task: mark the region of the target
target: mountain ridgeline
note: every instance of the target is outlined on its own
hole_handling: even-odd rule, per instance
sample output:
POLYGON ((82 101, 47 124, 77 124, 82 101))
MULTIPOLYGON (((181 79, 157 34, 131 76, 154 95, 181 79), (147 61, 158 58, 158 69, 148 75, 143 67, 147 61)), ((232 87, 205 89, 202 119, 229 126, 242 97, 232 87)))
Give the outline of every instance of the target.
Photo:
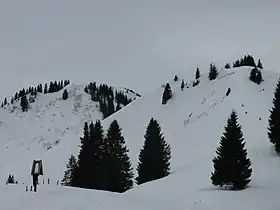
POLYGON ((25 88, 22 89, 14 94, 11 98, 9 103, 7 98, 6 96, 4 100, 1 104, 2 109, 5 105, 10 104, 14 104, 17 100, 21 100, 21 104, 23 112, 24 111, 28 111, 29 105, 29 103, 33 103, 34 102, 37 95, 37 93, 41 93, 45 94, 58 92, 68 85, 70 84, 70 80, 63 80, 59 81, 51 81, 50 80, 49 85, 46 83, 44 84, 44 88, 42 84, 38 84, 37 86, 33 87, 31 86, 25 89, 25 88), (30 95, 29 98, 30 99, 27 99, 26 95, 30 95))
MULTIPOLYGON (((111 86, 104 84, 96 85, 96 82, 91 82, 85 86, 84 91, 91 96, 91 100, 99 103, 99 110, 103 115, 103 119, 111 115, 123 107, 127 105, 138 97, 142 96, 130 89, 125 88, 125 91, 115 89, 111 86), (136 96, 132 98, 127 96, 127 92, 132 94, 136 96)), ((60 91, 68 85, 70 84, 70 80, 63 80, 59 81, 50 81, 49 84, 45 83, 44 86, 41 84, 39 84, 35 87, 24 88, 16 93, 11 98, 9 103, 6 96, 4 100, 1 105, 2 108, 7 105, 12 104, 17 101, 20 101, 20 105, 23 112, 27 112, 31 108, 31 104, 35 102, 38 93, 44 94, 55 93, 60 91)), ((68 100, 68 90, 64 89, 60 97, 64 100, 68 100)))

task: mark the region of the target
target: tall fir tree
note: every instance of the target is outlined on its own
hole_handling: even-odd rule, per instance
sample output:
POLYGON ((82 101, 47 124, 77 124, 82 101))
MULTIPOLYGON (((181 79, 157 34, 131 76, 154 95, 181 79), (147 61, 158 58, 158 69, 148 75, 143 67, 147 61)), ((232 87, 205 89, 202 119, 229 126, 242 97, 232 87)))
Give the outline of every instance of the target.
POLYGON ((21 101, 20 104, 23 112, 27 112, 29 108, 29 103, 27 99, 26 95, 24 95, 21 97, 21 101))
POLYGON ((168 100, 170 100, 172 97, 172 91, 169 83, 166 83, 162 98, 162 104, 166 104, 168 100))
POLYGON ((169 144, 165 140, 161 130, 160 126, 157 121, 151 118, 144 137, 145 139, 144 145, 140 152, 139 156, 139 160, 137 168, 138 175, 136 179, 137 184, 139 185, 143 183, 162 178, 168 176, 170 173, 170 169, 171 149, 169 144))
POLYGON ((271 143, 272 143, 275 145, 275 149, 277 153, 280 153, 280 112, 280 79, 279 79, 274 92, 273 105, 272 109, 270 110, 270 114, 268 122, 269 126, 268 127, 268 137, 271 143))
POLYGON ((237 113, 233 110, 229 118, 225 127, 225 131, 222 136, 220 141, 220 145, 217 149, 217 156, 213 160, 214 171, 211 176, 212 184, 216 186, 220 186, 229 185, 232 189, 237 190, 245 189, 251 180, 250 178, 252 173, 251 165, 251 161, 247 156, 247 152, 245 148, 244 149, 245 144, 241 127, 236 120, 238 120, 237 113))
POLYGON ((62 97, 63 101, 64 100, 68 99, 68 92, 66 88, 63 92, 62 97))
POLYGON ((211 63, 210 65, 210 69, 209 74, 208 76, 209 80, 215 80, 217 78, 218 74, 217 67, 216 68, 215 64, 211 63))
POLYGON ((73 174, 72 185, 72 186, 77 187, 86 188, 90 185, 88 183, 90 178, 87 172, 89 161, 90 148, 90 144, 89 127, 87 122, 85 122, 84 126, 83 137, 79 139, 81 139, 80 151, 78 157, 77 163, 77 167, 73 174))
POLYGON ((250 74, 249 78, 252 82, 256 82, 256 79, 257 75, 256 77, 258 70, 257 68, 253 68, 250 72, 250 74))
POLYGON ((90 159, 91 165, 91 169, 89 173, 91 177, 89 185, 89 188, 93 189, 102 190, 107 190, 108 182, 107 184, 106 175, 106 167, 104 162, 106 142, 105 143, 104 131, 102 126, 100 120, 97 120, 94 125, 91 122, 90 131, 90 136, 91 146, 90 146, 92 149, 90 159))
POLYGON ((61 181, 61 185, 68 186, 72 186, 73 184, 73 177, 75 173, 75 171, 77 167, 77 162, 75 156, 71 155, 68 162, 66 166, 66 171, 64 172, 64 176, 62 180, 61 181))
POLYGON ((107 180, 108 187, 107 188, 108 191, 117 192, 121 193, 132 188, 133 186, 133 175, 132 166, 128 154, 128 150, 125 144, 125 140, 121 133, 121 129, 117 121, 115 119, 110 125, 109 129, 108 129, 106 137, 105 158, 104 164, 106 165, 106 172, 105 172, 107 180))
POLYGON ((201 74, 200 76, 200 71, 198 67, 197 67, 195 75, 195 78, 196 80, 200 78, 201 74))
POLYGON ((182 92, 183 91, 185 86, 184 78, 183 80, 182 78, 181 87, 182 92))
POLYGON ((4 105, 7 105, 8 104, 6 96, 4 100, 4 105))
POLYGON ((48 87, 47 83, 45 83, 44 90, 44 94, 47 94, 48 92, 48 87))
POLYGON ((84 188, 93 189, 104 190, 106 185, 104 173, 104 164, 102 163, 104 154, 105 153, 101 150, 104 149, 104 132, 102 127, 100 121, 96 121, 96 124, 90 123, 89 127, 85 122, 84 131, 84 136, 81 140, 81 147, 80 152, 78 156, 78 160, 77 167, 73 176, 73 186, 84 188))
POLYGON ((55 89, 53 81, 50 81, 48 93, 54 93, 55 91, 55 89))

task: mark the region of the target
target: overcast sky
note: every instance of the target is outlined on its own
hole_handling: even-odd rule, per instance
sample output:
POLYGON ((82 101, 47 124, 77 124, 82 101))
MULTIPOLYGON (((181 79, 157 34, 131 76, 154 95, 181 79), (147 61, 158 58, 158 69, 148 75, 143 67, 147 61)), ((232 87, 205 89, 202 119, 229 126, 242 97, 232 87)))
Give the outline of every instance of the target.
POLYGON ((195 68, 198 64, 202 71, 207 71, 209 63, 213 61, 222 67, 226 61, 231 61, 247 53, 251 53, 254 57, 262 59, 265 68, 277 71, 280 53, 279 14, 280 4, 277 0, 273 1, 241 1, 195 0, 191 1, 181 0, 74 0, 1 0, 0 9, 0 52, 1 86, 0 97, 12 94, 19 88, 51 80, 69 79, 74 83, 83 83, 94 81, 129 87, 141 93, 145 94, 171 78, 177 72, 193 76, 195 68))

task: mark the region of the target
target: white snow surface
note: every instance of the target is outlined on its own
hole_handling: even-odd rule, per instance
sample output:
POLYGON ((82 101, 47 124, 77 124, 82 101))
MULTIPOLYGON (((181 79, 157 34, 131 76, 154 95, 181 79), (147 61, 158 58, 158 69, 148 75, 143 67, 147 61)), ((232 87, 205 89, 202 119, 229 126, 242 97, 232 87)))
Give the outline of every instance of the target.
MULTIPOLYGON (((0 189, 1 205, 8 209, 70 209, 77 209, 81 207, 88 209, 157 209, 211 210, 217 209, 230 210, 240 209, 255 210, 273 210, 278 209, 279 203, 278 192, 280 188, 279 176, 280 172, 279 165, 280 161, 267 137, 267 130, 269 111, 271 109, 274 90, 280 74, 263 70, 263 82, 260 86, 249 80, 250 67, 242 67, 226 70, 221 70, 217 79, 213 81, 208 80, 207 74, 203 74, 198 86, 186 88, 181 92, 180 87, 182 76, 179 74, 179 82, 170 81, 173 97, 165 106, 161 104, 163 88, 158 88, 155 92, 137 99, 116 113, 102 121, 105 131, 113 119, 118 120, 127 143, 135 173, 140 150, 143 145, 146 128, 151 117, 157 119, 161 125, 164 136, 171 146, 172 152, 171 166, 172 172, 168 177, 137 186, 123 194, 86 190, 56 186, 55 180, 61 179, 68 159, 73 152, 77 156, 80 137, 84 120, 92 120, 100 118, 100 112, 89 112, 96 105, 84 96, 81 100, 77 98, 79 94, 70 100, 82 102, 84 109, 74 111, 70 102, 57 100, 54 105, 48 106, 51 96, 41 96, 37 99, 38 109, 34 109, 25 115, 18 110, 11 114, 5 110, 1 111, 2 120, 0 128, 2 144, 0 171, 3 185, 0 189), (218 189, 211 184, 210 175, 213 170, 212 161, 226 122, 232 109, 236 109, 241 124, 253 171, 252 180, 247 189, 240 191, 230 191, 218 189), (51 178, 51 185, 39 184, 38 193, 25 192, 25 183, 31 183, 30 169, 33 158, 42 158, 45 176, 40 178, 40 184, 43 178, 51 178), (13 173, 20 184, 13 186, 3 186, 9 173, 13 173), (43 145, 48 143, 54 147, 46 152, 43 145), (229 97, 225 95, 228 88, 232 88, 229 97), (44 136, 44 140, 40 141, 37 136, 44 136), (64 117, 57 119, 64 112, 64 117), (61 140, 56 144, 57 139, 61 140), (42 106, 44 111, 40 111, 42 106)), ((192 84, 188 78, 184 78, 187 83, 192 84)), ((58 98, 55 93, 52 98, 58 98)))

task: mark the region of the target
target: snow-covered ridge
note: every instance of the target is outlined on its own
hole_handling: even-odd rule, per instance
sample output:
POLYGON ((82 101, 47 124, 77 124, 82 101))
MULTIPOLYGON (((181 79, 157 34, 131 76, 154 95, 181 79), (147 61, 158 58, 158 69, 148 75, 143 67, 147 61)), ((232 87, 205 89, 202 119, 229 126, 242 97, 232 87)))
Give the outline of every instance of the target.
POLYGON ((136 168, 140 149, 143 145, 145 130, 150 118, 153 117, 160 122, 164 135, 171 146, 172 154, 171 164, 172 174, 165 178, 138 186, 127 192, 127 194, 139 197, 150 197, 161 200, 168 200, 173 203, 180 203, 188 209, 234 209, 239 208, 254 209, 274 209, 278 199, 274 195, 280 188, 278 180, 279 174, 278 166, 279 162, 267 137, 267 125, 270 108, 271 110, 274 89, 279 78, 279 74, 263 70, 262 72, 264 80, 259 86, 248 79, 252 67, 241 67, 225 70, 220 70, 217 79, 209 81, 207 72, 201 76, 199 85, 187 88, 181 91, 180 86, 182 77, 188 84, 192 84, 193 79, 185 78, 181 75, 177 82, 170 81, 173 96, 165 106, 161 104, 163 88, 159 88, 155 93, 143 97, 116 114, 104 120, 103 124, 108 126, 112 118, 118 120, 123 129, 123 133, 126 139, 134 168, 136 168), (253 172, 250 188, 240 192, 219 191, 211 185, 210 175, 213 170, 212 165, 212 160, 216 154, 215 151, 219 143, 226 122, 233 109, 237 111, 248 151, 248 155, 251 159, 253 172), (226 97, 227 88, 231 88, 231 93, 226 97))
MULTIPOLYGON (((8 104, 0 109, 1 122, 0 127, 2 151, 1 152, 5 158, 0 160, 3 176, 7 173, 12 173, 16 175, 19 181, 25 182, 25 178, 20 175, 25 174, 29 182, 29 172, 32 160, 38 158, 43 160, 46 176, 53 177, 59 180, 63 174, 64 168, 70 154, 77 151, 80 143, 80 136, 85 121, 94 121, 98 119, 102 119, 102 114, 99 110, 99 103, 92 101, 90 95, 84 91, 85 85, 79 85, 69 84, 58 92, 45 94, 38 92, 33 103, 29 103, 30 108, 27 112, 23 112, 20 103, 20 98, 12 104, 8 104), (68 98, 65 100, 62 99, 62 93, 66 88, 68 92, 68 98), (51 173, 50 167, 56 170, 56 176, 51 173), (53 163, 54 152, 55 153, 57 157, 53 163), (48 159, 51 159, 50 165, 48 167, 48 159)), ((139 94, 134 93, 130 90, 123 88, 115 88, 115 90, 121 91, 129 98, 133 100, 139 97, 139 94)), ((35 97, 28 94, 27 98, 35 97)))

